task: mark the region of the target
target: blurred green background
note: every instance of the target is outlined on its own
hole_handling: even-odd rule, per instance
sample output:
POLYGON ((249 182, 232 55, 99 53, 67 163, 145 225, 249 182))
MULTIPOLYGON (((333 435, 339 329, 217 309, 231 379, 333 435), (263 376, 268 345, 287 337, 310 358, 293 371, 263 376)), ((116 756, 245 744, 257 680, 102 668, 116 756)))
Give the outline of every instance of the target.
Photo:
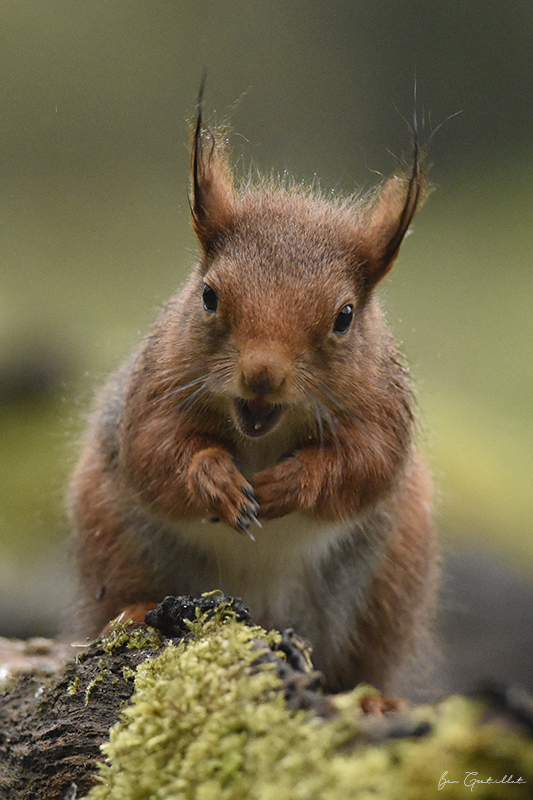
POLYGON ((252 162, 265 172, 290 172, 305 182, 318 177, 324 189, 347 193, 369 187, 411 155, 408 120, 412 118, 415 76, 425 136, 452 114, 430 143, 431 179, 436 189, 422 211, 394 269, 381 291, 391 326, 402 343, 418 385, 423 424, 422 438, 437 481, 439 527, 448 548, 473 550, 504 561, 528 577, 533 573, 532 498, 533 454, 533 271, 531 266, 533 247, 533 4, 528 0, 423 2, 235 0, 220 3, 185 0, 1 0, 0 19, 0 633, 53 632, 58 610, 70 596, 64 490, 93 390, 130 350, 155 316, 161 303, 182 283, 195 259, 196 245, 189 227, 187 121, 193 114, 202 69, 207 68, 206 108, 211 119, 230 120, 236 168, 244 175, 252 162))

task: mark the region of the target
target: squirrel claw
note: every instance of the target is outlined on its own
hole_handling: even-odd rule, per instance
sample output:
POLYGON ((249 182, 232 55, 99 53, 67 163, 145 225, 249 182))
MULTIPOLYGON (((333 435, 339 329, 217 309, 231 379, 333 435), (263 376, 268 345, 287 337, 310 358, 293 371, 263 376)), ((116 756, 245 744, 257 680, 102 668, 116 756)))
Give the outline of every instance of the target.
POLYGON ((247 535, 253 541, 255 541, 255 537, 253 535, 249 530, 252 519, 252 517, 244 518, 239 516, 236 521, 236 525, 238 529, 247 535))
POLYGON ((248 515, 250 522, 251 522, 255 523, 261 529, 262 525, 255 512, 250 512, 248 515))
POLYGON ((244 517, 237 517, 236 522, 236 526, 242 531, 247 533, 249 529, 251 522, 252 521, 248 518, 244 517))
POLYGON ((288 460, 297 456, 298 455, 298 451, 296 449, 292 449, 282 454, 278 461, 278 465, 288 460))
POLYGON ((247 486, 240 488, 242 492, 247 499, 255 508, 256 511, 259 507, 259 504, 255 498, 255 495, 253 489, 247 486))
POLYGON ((253 491, 245 487, 241 490, 249 499, 249 503, 243 503, 239 510, 240 514, 236 520, 236 527, 245 533, 255 542, 255 538, 249 529, 252 523, 255 523, 258 527, 262 527, 256 513, 259 507, 259 505, 253 495, 253 491))

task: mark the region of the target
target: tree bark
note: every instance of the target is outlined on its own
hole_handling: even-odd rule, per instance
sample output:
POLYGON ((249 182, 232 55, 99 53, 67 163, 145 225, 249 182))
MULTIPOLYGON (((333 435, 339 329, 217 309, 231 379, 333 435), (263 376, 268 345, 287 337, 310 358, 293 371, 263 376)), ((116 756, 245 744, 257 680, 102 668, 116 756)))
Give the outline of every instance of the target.
POLYGON ((144 660, 158 651, 154 648, 132 649, 121 648, 110 653, 98 642, 80 651, 76 659, 72 647, 47 640, 39 640, 39 653, 33 652, 36 644, 0 640, 3 671, 13 675, 3 679, 7 686, 0 694, 0 797, 4 800, 60 800, 76 796, 73 785, 77 786, 77 797, 84 796, 96 782, 96 763, 101 759, 100 746, 108 737, 110 727, 117 721, 119 712, 133 692, 133 670, 144 660))

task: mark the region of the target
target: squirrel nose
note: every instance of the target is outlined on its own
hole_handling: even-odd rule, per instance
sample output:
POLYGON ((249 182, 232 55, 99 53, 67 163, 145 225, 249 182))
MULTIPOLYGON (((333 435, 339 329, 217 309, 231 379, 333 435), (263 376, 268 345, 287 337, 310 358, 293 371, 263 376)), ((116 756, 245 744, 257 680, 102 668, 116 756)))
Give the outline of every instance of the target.
POLYGON ((287 378, 287 365, 283 357, 275 351, 269 351, 262 348, 246 352, 241 358, 240 371, 240 378, 241 388, 252 392, 257 396, 263 397, 267 395, 278 391, 283 388, 287 378))

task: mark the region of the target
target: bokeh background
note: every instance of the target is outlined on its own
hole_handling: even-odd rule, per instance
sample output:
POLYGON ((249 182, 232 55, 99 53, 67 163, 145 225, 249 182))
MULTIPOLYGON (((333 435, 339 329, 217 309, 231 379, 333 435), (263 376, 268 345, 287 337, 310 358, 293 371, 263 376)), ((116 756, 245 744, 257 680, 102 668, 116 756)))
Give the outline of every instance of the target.
POLYGON ((233 157, 242 176, 254 165, 266 173, 288 171, 305 182, 318 178, 323 189, 347 194, 370 187, 409 156, 415 80, 419 118, 429 149, 434 192, 419 216, 397 264, 381 290, 388 317, 416 377, 423 424, 422 439, 438 484, 437 515, 447 560, 442 602, 444 647, 457 686, 484 675, 531 682, 533 599, 533 480, 533 226, 533 4, 527 0, 509 0, 505 4, 472 0, 376 2, 372 0, 230 0, 220 3, 191 0, 1 0, 0 19, 0 635, 55 634, 61 614, 71 603, 64 493, 92 392, 146 331, 159 306, 182 283, 195 259, 196 245, 189 226, 187 120, 192 118, 202 70, 207 69, 206 109, 212 121, 231 124, 233 157))

